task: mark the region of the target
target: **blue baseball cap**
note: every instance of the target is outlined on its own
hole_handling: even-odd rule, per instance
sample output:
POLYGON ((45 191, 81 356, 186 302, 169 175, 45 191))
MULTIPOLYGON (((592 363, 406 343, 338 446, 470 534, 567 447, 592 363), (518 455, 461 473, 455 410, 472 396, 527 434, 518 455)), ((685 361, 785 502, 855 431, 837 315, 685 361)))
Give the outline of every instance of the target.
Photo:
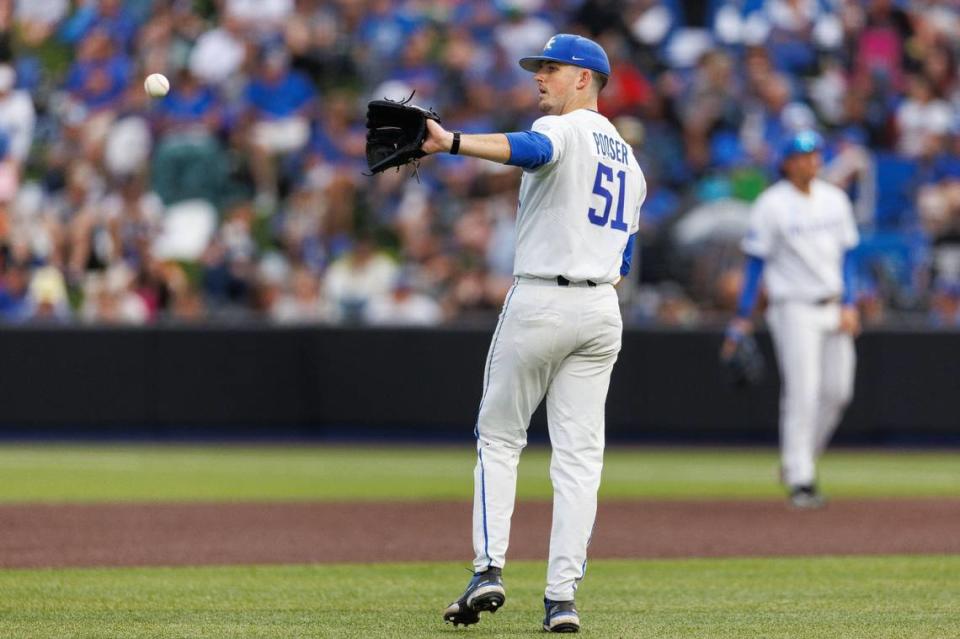
POLYGON ((808 130, 799 131, 786 137, 783 141, 780 148, 780 156, 782 161, 795 154, 809 153, 822 151, 824 147, 824 141, 820 134, 813 130, 808 130))
POLYGON ((552 61, 582 67, 602 74, 609 77, 611 73, 608 57, 602 47, 594 41, 581 36, 569 34, 557 34, 547 42, 540 56, 534 56, 524 57, 519 60, 519 65, 524 69, 531 72, 537 72, 541 64, 546 61, 552 61))

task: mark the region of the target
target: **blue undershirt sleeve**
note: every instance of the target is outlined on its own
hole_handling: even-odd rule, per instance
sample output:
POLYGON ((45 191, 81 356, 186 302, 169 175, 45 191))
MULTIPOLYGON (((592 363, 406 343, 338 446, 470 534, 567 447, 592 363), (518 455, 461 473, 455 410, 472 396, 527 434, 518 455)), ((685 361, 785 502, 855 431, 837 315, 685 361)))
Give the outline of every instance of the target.
POLYGON ((843 305, 852 305, 854 302, 854 289, 853 285, 854 281, 855 265, 853 257, 853 251, 846 251, 844 255, 842 272, 843 278, 843 291, 841 299, 843 305))
POLYGON ((744 282, 737 308, 737 316, 743 318, 748 318, 751 314, 755 305, 759 291, 759 287, 764 266, 764 260, 758 256, 748 255, 744 268, 744 282))
POLYGON ((534 170, 550 162, 553 156, 553 144, 546 135, 533 131, 505 133, 512 153, 506 164, 520 167, 525 169, 534 170))
POLYGON ((638 233, 630 235, 624 251, 620 271, 621 277, 625 277, 629 272, 631 268, 635 244, 638 233))

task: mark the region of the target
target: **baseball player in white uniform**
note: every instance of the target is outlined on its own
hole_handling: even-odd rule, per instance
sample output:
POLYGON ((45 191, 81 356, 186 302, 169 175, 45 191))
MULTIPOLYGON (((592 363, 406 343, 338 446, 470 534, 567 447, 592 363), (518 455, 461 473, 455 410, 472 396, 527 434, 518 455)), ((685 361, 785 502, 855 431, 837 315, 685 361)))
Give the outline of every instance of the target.
POLYGON ((855 365, 854 337, 860 332, 859 315, 853 303, 851 250, 858 244, 859 238, 849 198, 841 189, 816 177, 821 164, 822 139, 814 131, 803 131, 787 139, 782 149, 784 178, 764 191, 753 206, 749 231, 741 245, 747 257, 744 282, 737 318, 732 321, 723 348, 726 355, 733 351, 737 339, 752 330, 751 317, 761 278, 765 281, 769 304, 766 316, 773 338, 782 380, 780 428, 782 482, 789 488, 791 505, 800 508, 820 508, 825 502, 816 485, 816 460, 826 447, 852 396, 855 365))
POLYGON ((520 66, 534 74, 542 117, 526 132, 460 136, 429 120, 430 133, 422 148, 426 153, 458 153, 522 167, 514 269, 515 281, 507 296, 488 353, 476 431, 478 455, 473 518, 474 574, 464 594, 444 611, 444 619, 457 625, 477 623, 480 611, 494 612, 506 602, 501 570, 505 566, 520 454, 526 444, 529 419, 545 396, 553 454, 550 473, 555 493, 545 601, 544 630, 575 633, 581 627, 573 596, 586 568, 586 551, 594 523, 604 450, 604 410, 611 372, 621 346, 622 322, 614 285, 628 272, 646 188, 644 177, 629 145, 597 110, 597 96, 611 74, 607 55, 597 43, 579 36, 562 34, 550 38, 541 55, 520 59, 520 66))

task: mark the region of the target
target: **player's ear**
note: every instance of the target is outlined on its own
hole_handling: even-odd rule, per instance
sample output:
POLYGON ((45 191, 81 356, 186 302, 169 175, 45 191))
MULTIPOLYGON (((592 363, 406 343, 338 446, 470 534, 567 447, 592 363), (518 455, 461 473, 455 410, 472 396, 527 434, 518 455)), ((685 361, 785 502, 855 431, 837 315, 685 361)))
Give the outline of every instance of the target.
POLYGON ((579 71, 578 78, 576 86, 577 89, 581 90, 589 86, 592 81, 592 73, 590 70, 581 68, 579 71))

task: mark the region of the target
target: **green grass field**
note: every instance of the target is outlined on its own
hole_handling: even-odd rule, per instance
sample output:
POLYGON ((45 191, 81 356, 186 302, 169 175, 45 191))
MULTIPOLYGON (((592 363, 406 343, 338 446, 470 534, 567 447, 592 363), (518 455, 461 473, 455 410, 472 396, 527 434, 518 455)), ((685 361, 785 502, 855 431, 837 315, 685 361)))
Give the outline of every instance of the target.
MULTIPOLYGON (((480 625, 455 630, 440 621, 441 608, 461 590, 467 577, 461 567, 445 564, 115 569, 0 572, 0 637, 61 638, 310 638, 538 637, 541 609, 543 565, 517 562, 508 566, 508 604, 494 616, 483 615, 480 625)), ((579 598, 584 637, 682 639, 749 638, 818 639, 952 638, 960 635, 960 557, 915 557, 650 561, 592 561, 579 598)))
MULTIPOLYGON (((454 630, 440 622, 441 608, 458 594, 468 578, 464 564, 427 564, 0 570, 0 638, 196 638, 399 637, 538 637, 545 565, 534 562, 511 563, 507 568, 508 604, 497 616, 485 616, 479 626, 454 630)), ((960 556, 899 556, 895 557, 853 557, 607 561, 592 562, 578 598, 586 637, 847 639, 960 638, 960 556)), ((473 451, 468 448, 265 446, 68 446, 0 445, 0 503, 177 500, 230 500, 467 499, 471 494, 473 451)), ((774 450, 639 449, 619 448, 606 455, 604 498, 761 498, 782 496, 776 481, 777 458, 774 450)), ((949 452, 830 451, 821 465, 822 481, 831 497, 960 496, 957 455, 949 452)), ((549 498, 548 452, 532 448, 523 455, 520 498, 549 498)))
MULTIPOLYGON (((267 446, 63 446, 9 445, 0 447, 0 502, 82 502, 132 500, 392 500, 469 499, 472 494, 472 470, 476 453, 470 448, 267 446)), ((606 455, 601 498, 768 498, 782 495, 776 480, 778 460, 774 450, 612 448, 606 455)), ((924 452, 830 451, 820 464, 822 484, 832 497, 960 496, 960 462, 955 452, 924 452)), ((548 499, 551 493, 548 471, 549 453, 545 448, 530 448, 522 454, 518 497, 548 499)))

